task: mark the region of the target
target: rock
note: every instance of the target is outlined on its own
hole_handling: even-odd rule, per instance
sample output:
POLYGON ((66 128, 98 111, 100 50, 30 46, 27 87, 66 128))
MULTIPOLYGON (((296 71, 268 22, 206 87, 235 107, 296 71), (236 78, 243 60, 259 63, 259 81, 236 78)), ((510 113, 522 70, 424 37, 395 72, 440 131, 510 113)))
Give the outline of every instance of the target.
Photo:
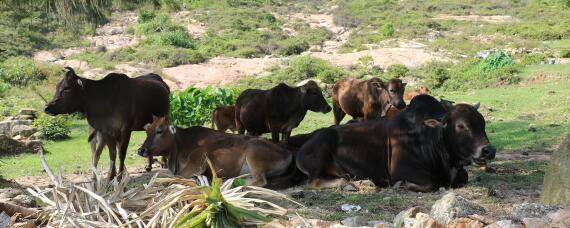
POLYGON ((528 131, 531 132, 536 132, 537 131, 536 127, 535 127, 531 125, 530 127, 529 125, 528 131))
POLYGON ((276 219, 272 221, 271 222, 264 225, 263 228, 284 228, 291 227, 291 223, 290 222, 276 219))
POLYGON ((354 227, 365 226, 367 225, 367 221, 365 217, 361 216, 353 216, 355 217, 350 217, 345 219, 341 221, 341 224, 350 227, 354 227))
POLYGON ((544 218, 523 218, 522 221, 526 228, 536 228, 549 227, 547 226, 551 223, 550 222, 548 219, 544 218))
POLYGON ((43 133, 39 132, 37 132, 33 134, 27 139, 32 140, 40 140, 44 139, 44 137, 43 133))
POLYGON ((38 152, 39 150, 43 145, 42 141, 38 140, 28 140, 24 141, 24 143, 25 146, 29 151, 38 152))
POLYGON ((4 189, 0 189, 0 199, 10 199, 15 197, 23 193, 21 192, 23 191, 18 190, 14 188, 2 188, 4 189))
POLYGON ((341 210, 347 212, 356 212, 361 210, 361 206, 357 205, 348 204, 344 204, 340 206, 341 210))
POLYGON ((420 208, 418 207, 413 207, 406 210, 402 211, 396 215, 393 221, 393 225, 398 228, 400 227, 404 227, 405 221, 405 219, 410 218, 415 218, 416 214, 420 212, 420 208))
POLYGON ((558 206, 549 206, 537 203, 523 203, 521 204, 514 204, 513 207, 513 217, 518 219, 521 220, 524 218, 537 218, 544 217, 550 213, 558 211, 561 208, 558 206))
POLYGON ((556 212, 549 214, 548 217, 550 219, 551 223, 552 226, 557 227, 555 226, 562 227, 570 227, 570 205, 568 208, 560 210, 556 212))
POLYGON ((438 223, 437 222, 437 221, 432 218, 427 214, 423 213, 419 212, 421 213, 417 213, 413 227, 416 228, 444 228, 444 226, 438 223))
POLYGON ((523 227, 519 224, 515 223, 511 220, 500 220, 502 221, 498 221, 490 225, 484 227, 487 228, 521 228, 523 227))
POLYGON ((27 138, 36 132, 37 132, 37 129, 27 125, 14 125, 11 129, 11 135, 13 136, 20 135, 27 138))
POLYGON ((18 205, 29 208, 32 207, 36 207, 36 203, 35 198, 34 198, 31 196, 23 194, 20 194, 10 200, 11 201, 18 205))
MULTIPOLYGON (((415 222, 415 218, 405 218, 403 224, 403 226, 400 226, 406 228, 411 228, 413 227, 415 222)), ((395 226, 395 227, 400 228, 396 226, 395 226)))
POLYGON ((488 225, 486 224, 491 224, 495 221, 492 220, 477 214, 472 215, 468 216, 471 219, 482 222, 482 223, 488 225))
POLYGON ((23 137, 21 135, 17 135, 11 138, 14 140, 15 140, 19 141, 23 139, 23 137))
POLYGON ((562 142, 556 151, 553 152, 550 159, 549 165, 544 178, 542 193, 541 198, 541 202, 548 204, 561 204, 570 203, 570 133, 562 142))
POLYGON ((450 193, 445 194, 442 198, 435 202, 431 209, 430 214, 435 220, 441 224, 447 224, 456 218, 466 217, 470 215, 477 214, 481 214, 485 212, 485 209, 479 205, 469 201, 462 197, 457 195, 452 192, 448 192, 450 193))
POLYGON ((7 135, 9 135, 11 130, 11 128, 13 121, 11 120, 0 121, 0 134, 7 135))
POLYGON ((475 220, 468 218, 458 218, 456 219, 455 219, 449 223, 448 223, 446 227, 451 228, 482 228, 486 225, 480 221, 475 220))
POLYGON ((295 218, 291 220, 287 222, 288 221, 277 221, 275 220, 263 227, 266 228, 274 228, 272 227, 278 228, 285 227, 289 228, 289 227, 310 228, 308 227, 314 228, 312 227, 319 228, 340 227, 345 227, 347 226, 342 226, 338 223, 340 222, 332 221, 327 221, 316 219, 305 219, 295 218), (271 223, 271 226, 267 226, 270 225, 271 223))
POLYGON ((347 185, 343 187, 343 191, 351 192, 355 192, 359 190, 355 187, 355 186, 351 184, 347 184, 347 185))
POLYGON ((4 228, 5 227, 11 227, 12 223, 11 219, 9 215, 2 211, 0 214, 0 227, 4 228))
POLYGON ((18 115, 16 118, 16 119, 21 120, 34 120, 35 118, 35 116, 31 115, 18 115))
POLYGON ((29 108, 22 108, 24 109, 20 109, 18 113, 20 114, 18 115, 24 115, 37 116, 37 111, 35 109, 29 108))
POLYGON ((375 220, 373 221, 368 221, 368 226, 376 228, 388 228, 392 227, 392 224, 388 222, 379 220, 375 220))
POLYGON ((2 134, 0 134, 0 154, 2 155, 11 154, 15 154, 30 151, 23 144, 18 141, 17 141, 6 135, 2 134))

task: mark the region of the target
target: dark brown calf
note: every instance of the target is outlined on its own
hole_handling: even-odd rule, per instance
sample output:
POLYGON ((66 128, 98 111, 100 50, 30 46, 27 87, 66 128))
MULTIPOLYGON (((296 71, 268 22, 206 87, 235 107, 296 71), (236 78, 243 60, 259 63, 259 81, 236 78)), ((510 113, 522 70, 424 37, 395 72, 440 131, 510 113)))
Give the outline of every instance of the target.
POLYGON ((212 129, 216 129, 221 132, 226 132, 229 128, 232 132, 237 131, 235 120, 235 107, 234 105, 230 105, 228 106, 221 106, 216 108, 212 113, 211 121, 212 123, 212 129))

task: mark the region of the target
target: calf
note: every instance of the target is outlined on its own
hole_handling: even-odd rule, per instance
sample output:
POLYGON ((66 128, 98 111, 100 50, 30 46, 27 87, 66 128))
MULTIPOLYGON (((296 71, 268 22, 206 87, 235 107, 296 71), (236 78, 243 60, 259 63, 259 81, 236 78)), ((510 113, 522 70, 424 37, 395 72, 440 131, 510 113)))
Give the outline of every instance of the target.
POLYGON ((292 165, 292 154, 278 145, 263 139, 249 136, 228 134, 199 126, 182 129, 168 124, 165 118, 154 118, 153 122, 146 127, 147 138, 138 152, 142 157, 153 156, 162 156, 167 157, 169 170, 175 175, 188 177, 207 174, 209 171, 206 159, 210 159, 217 174, 223 178, 232 178, 248 173, 253 174, 249 185, 264 186, 268 183, 268 178, 278 177, 286 173, 292 165))
POLYGON ((292 129, 296 128, 304 118, 308 110, 325 113, 329 112, 331 108, 327 103, 323 96, 321 89, 314 81, 310 80, 305 84, 299 87, 290 87, 286 84, 282 83, 269 90, 248 89, 242 92, 238 98, 235 106, 236 110, 236 127, 241 135, 247 130, 248 134, 256 136, 260 135, 264 133, 271 132, 273 141, 278 143, 280 132, 282 135, 282 139, 286 142, 291 133, 292 129))
POLYGON ((406 100, 412 100, 415 96, 425 94, 429 94, 430 92, 430 91, 426 86, 422 85, 420 87, 412 91, 405 93, 404 98, 406 100))
POLYGON ((216 129, 221 132, 225 132, 229 129, 233 132, 237 130, 235 122, 235 107, 234 105, 231 105, 227 106, 221 106, 216 108, 212 113, 211 121, 212 123, 212 129, 216 129))
POLYGON ((391 79, 387 84, 378 78, 373 78, 368 80, 362 81, 350 78, 337 81, 333 87, 332 98, 333 96, 333 109, 336 125, 340 124, 346 113, 354 118, 353 119, 363 118, 364 120, 368 120, 383 116, 389 107, 393 106, 399 109, 403 109, 406 105, 402 98, 406 84, 399 79, 391 79))

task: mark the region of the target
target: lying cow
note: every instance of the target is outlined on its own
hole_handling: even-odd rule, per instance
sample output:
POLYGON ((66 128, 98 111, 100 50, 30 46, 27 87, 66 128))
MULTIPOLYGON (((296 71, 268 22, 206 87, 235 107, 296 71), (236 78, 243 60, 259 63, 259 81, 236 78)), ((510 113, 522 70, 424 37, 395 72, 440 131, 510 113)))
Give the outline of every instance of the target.
MULTIPOLYGON (((108 139, 107 143, 110 155, 110 170, 108 176, 111 180, 116 174, 115 161, 117 148, 119 152, 120 161, 119 172, 123 172, 125 168, 124 162, 132 131, 143 130, 144 125, 152 121, 152 116, 167 116, 169 108, 169 88, 157 74, 150 74, 131 79, 125 74, 112 73, 97 81, 79 77, 72 68, 66 67, 66 72, 64 77, 57 85, 53 100, 46 105, 44 111, 49 115, 68 114, 78 112, 86 114, 89 125, 104 137, 108 139)), ((93 154, 93 164, 97 165, 98 155, 93 154)))
POLYGON ((387 84, 378 78, 374 78, 363 81, 350 78, 338 80, 334 85, 332 93, 333 103, 333 109, 336 125, 340 124, 346 113, 355 119, 360 118, 367 120, 373 119, 381 116, 385 114, 387 108, 393 106, 399 109, 403 109, 406 105, 402 98, 406 84, 399 79, 392 79, 387 84))
POLYGON ((409 101, 413 99, 416 96, 424 94, 429 94, 430 92, 430 91, 427 86, 422 85, 418 88, 413 90, 414 91, 406 92, 404 95, 404 99, 409 101))
POLYGON ((261 138, 223 133, 211 129, 198 126, 183 129, 169 125, 166 118, 154 118, 152 123, 146 126, 147 138, 138 152, 142 157, 155 156, 163 156, 167 158, 169 170, 175 175, 190 177, 197 175, 206 175, 209 171, 206 158, 210 159, 218 175, 223 178, 236 177, 248 173, 252 173, 252 180, 249 185, 264 186, 268 183, 267 179, 281 176, 293 167, 292 156, 290 152, 278 145, 261 138))
POLYGON ((447 122, 447 127, 442 129, 448 112, 439 102, 429 95, 419 95, 413 99, 408 107, 400 114, 394 118, 373 120, 323 129, 304 144, 297 154, 296 162, 299 169, 309 176, 309 185, 316 188, 337 186, 344 181, 338 177, 369 178, 379 187, 386 187, 402 182, 409 190, 425 192, 436 190, 440 187, 461 187, 467 182, 467 173, 464 167, 474 161, 479 162, 494 158, 495 150, 490 144, 484 130, 485 124, 482 115, 469 105, 459 105, 450 110, 451 121, 447 122))
POLYGON ((234 105, 231 105, 227 106, 221 106, 216 108, 212 113, 211 119, 212 125, 212 129, 216 129, 221 132, 225 132, 229 129, 233 132, 237 130, 235 122, 235 107, 234 105))
POLYGON ((297 87, 291 87, 283 83, 281 83, 270 90, 248 89, 242 92, 238 98, 236 104, 236 126, 240 134, 244 134, 247 129, 248 134, 256 136, 266 133, 271 132, 273 141, 278 142, 280 133, 282 134, 282 138, 285 142, 290 136, 292 129, 296 128, 304 118, 308 110, 325 113, 329 112, 331 108, 327 103, 320 88, 314 81, 310 80, 304 85, 297 87))

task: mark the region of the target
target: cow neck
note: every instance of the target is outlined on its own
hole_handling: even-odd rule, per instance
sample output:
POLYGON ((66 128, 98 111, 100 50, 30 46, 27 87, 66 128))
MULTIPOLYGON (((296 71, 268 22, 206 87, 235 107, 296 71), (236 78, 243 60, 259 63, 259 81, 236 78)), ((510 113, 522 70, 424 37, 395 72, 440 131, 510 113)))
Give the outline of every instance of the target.
POLYGON ((178 145, 184 142, 180 136, 184 129, 175 126, 176 131, 177 132, 173 133, 174 141, 175 142, 171 148, 166 149, 170 151, 169 158, 169 170, 175 175, 177 175, 178 171, 179 171, 181 159, 180 159, 183 154, 179 152, 180 145, 178 145))
POLYGON ((463 166, 460 161, 462 161, 461 157, 457 155, 459 154, 459 152, 453 139, 451 131, 453 126, 452 122, 448 124, 444 130, 443 139, 444 140, 446 149, 449 154, 450 158, 449 159, 450 165, 453 167, 458 167, 463 166))
POLYGON ((425 126, 423 122, 421 123, 416 123, 416 116, 409 112, 405 112, 407 116, 404 117, 404 121, 406 122, 406 128, 413 130, 408 130, 409 134, 413 135, 413 142, 415 146, 419 146, 418 150, 414 150, 414 154, 435 163, 435 165, 431 168, 438 169, 442 168, 445 170, 449 169, 448 162, 450 159, 450 154, 445 145, 440 144, 445 143, 444 138, 445 132, 433 132, 427 133, 432 130, 425 126), (438 136, 434 136, 430 135, 430 139, 426 140, 426 143, 421 143, 418 145, 418 139, 425 136, 425 134, 442 134, 438 136), (423 127, 416 127, 417 124, 421 124, 423 127), (410 122, 411 119, 415 120, 410 122))
MULTIPOLYGON (((85 97, 98 99, 108 94, 98 94, 94 91, 98 91, 99 85, 100 82, 86 78, 78 77, 82 83, 82 88, 85 97)), ((89 124, 97 129, 102 129, 99 123, 95 121, 94 117, 98 116, 97 112, 98 108, 97 107, 93 107, 94 103, 91 99, 85 99, 81 107, 81 112, 83 112, 87 117, 89 124)), ((100 110, 103 111, 109 111, 107 110, 100 110)))

